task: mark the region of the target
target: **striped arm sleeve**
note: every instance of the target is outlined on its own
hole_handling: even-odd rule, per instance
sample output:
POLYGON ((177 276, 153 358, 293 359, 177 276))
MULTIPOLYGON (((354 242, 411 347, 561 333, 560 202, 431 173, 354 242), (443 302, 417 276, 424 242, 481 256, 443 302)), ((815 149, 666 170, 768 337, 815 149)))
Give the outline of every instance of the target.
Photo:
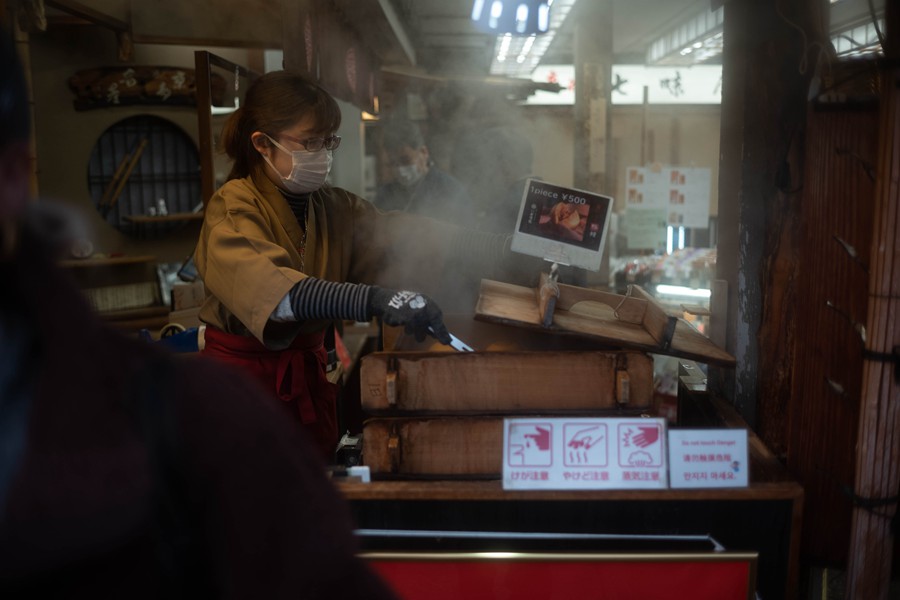
MULTIPOLYGON (((330 319, 365 321, 369 319, 368 302, 372 286, 360 284, 331 282, 311 277, 307 277, 296 284, 290 291, 285 299, 289 304, 293 320, 330 319)), ((273 320, 285 320, 284 301, 282 302, 273 314, 273 320)))

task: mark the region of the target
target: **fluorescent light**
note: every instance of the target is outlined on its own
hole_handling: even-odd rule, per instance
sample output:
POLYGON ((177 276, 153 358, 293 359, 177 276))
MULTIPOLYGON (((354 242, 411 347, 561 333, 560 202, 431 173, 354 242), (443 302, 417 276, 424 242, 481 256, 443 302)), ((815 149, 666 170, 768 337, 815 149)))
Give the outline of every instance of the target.
POLYGON ((517 62, 521 64, 525 61, 528 54, 531 50, 534 44, 536 38, 535 34, 527 38, 519 52, 517 59, 517 62))
POLYGON ((705 8, 652 42, 647 52, 646 65, 661 65, 665 64, 680 65, 696 64, 720 54, 722 50, 722 30, 724 18, 724 9, 720 7, 714 11, 705 8), (702 52, 693 52, 702 48, 702 52))
POLYGON ((522 33, 526 31, 527 26, 528 14, 529 10, 527 5, 523 4, 520 4, 517 9, 516 14, 516 28, 517 32, 522 33))
POLYGON ((530 51, 534 44, 536 38, 535 34, 527 38, 525 42, 521 51, 521 54, 526 54, 530 51))
POLYGON ((498 27, 499 19, 502 15, 503 9, 503 3, 499 0, 494 0, 491 6, 490 16, 489 21, 489 26, 491 29, 495 29, 498 27))
POLYGON ((481 18, 481 14, 483 10, 484 6, 484 0, 475 0, 471 16, 471 20, 477 21, 481 18))
POLYGON ((539 7, 538 24, 538 28, 542 31, 546 31, 549 29, 550 9, 550 2, 546 5, 542 5, 539 7))
POLYGON ((498 53, 497 58, 497 62, 504 62, 507 57, 512 39, 512 34, 505 34, 502 39, 498 53))
POLYGON ((688 297, 709 298, 711 297, 711 292, 709 289, 693 288, 682 286, 678 286, 661 284, 656 286, 656 291, 659 295, 688 297))
MULTIPOLYGON (((495 43, 495 58, 491 67, 491 75, 530 78, 532 72, 551 43, 557 31, 568 15, 577 0, 548 0, 539 4, 537 8, 537 27, 539 31, 547 31, 537 36, 515 36, 507 43, 504 36, 497 36, 495 43), (511 61, 506 60, 508 56, 523 56, 527 54, 531 60, 526 59, 511 61), (504 50, 503 44, 507 44, 504 50)), ((533 4, 528 13, 528 20, 534 20, 534 9, 533 4)), ((517 10, 522 10, 520 5, 517 10)))

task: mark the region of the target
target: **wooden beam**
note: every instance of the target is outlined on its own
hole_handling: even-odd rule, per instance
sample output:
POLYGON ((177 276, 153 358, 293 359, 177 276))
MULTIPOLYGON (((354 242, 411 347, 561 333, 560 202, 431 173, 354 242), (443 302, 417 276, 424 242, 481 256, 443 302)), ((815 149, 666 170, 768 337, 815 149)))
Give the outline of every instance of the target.
POLYGON ((242 66, 207 51, 195 51, 195 74, 197 103, 199 150, 201 169, 200 173, 201 185, 201 197, 205 208, 215 191, 215 180, 214 155, 215 151, 212 124, 212 89, 211 82, 213 66, 223 69, 237 77, 242 77, 252 82, 259 74, 242 66))
POLYGON ((131 24, 135 42, 142 43, 173 44, 199 46, 215 46, 241 48, 282 48, 283 19, 280 4, 277 0, 243 0, 239 3, 216 0, 193 0, 186 2, 179 0, 156 0, 153 2, 137 1, 131 2, 131 24))
POLYGON ((346 18, 368 49, 387 64, 417 65, 416 49, 402 21, 389 0, 333 0, 335 6, 346 18))
MULTIPOLYGON (((58 9, 68 14, 72 24, 82 22, 95 25, 109 29, 115 33, 117 41, 117 59, 123 62, 133 61, 134 55, 134 45, 131 30, 131 25, 127 22, 97 10, 74 0, 45 0, 46 6, 58 9)), ((66 17, 58 17, 53 20, 58 23, 66 17)))
POLYGON ((870 262, 869 296, 863 371, 863 382, 857 450, 855 494, 856 500, 852 517, 847 584, 848 598, 885 599, 889 598, 894 542, 892 526, 897 509, 897 494, 900 487, 900 384, 897 377, 897 352, 900 345, 900 62, 900 9, 895 2, 887 2, 885 23, 887 27, 884 49, 887 60, 882 72, 877 186, 873 238, 870 262))
POLYGON ((105 28, 118 32, 130 32, 131 27, 129 23, 113 17, 84 4, 73 0, 45 0, 46 6, 58 9, 71 15, 85 20, 105 28))

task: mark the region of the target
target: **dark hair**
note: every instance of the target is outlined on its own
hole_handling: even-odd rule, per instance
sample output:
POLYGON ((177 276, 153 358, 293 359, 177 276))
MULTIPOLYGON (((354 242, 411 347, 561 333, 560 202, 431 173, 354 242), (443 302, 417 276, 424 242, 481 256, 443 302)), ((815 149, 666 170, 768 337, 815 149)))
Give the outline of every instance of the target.
POLYGON ((425 145, 423 136, 419 127, 415 122, 404 119, 390 119, 384 122, 383 145, 388 152, 393 153, 405 147, 409 147, 413 149, 417 149, 425 145))
POLYGON ((261 131, 272 135, 295 124, 300 118, 313 114, 318 127, 323 131, 337 131, 341 121, 341 113, 336 101, 324 88, 296 73, 285 71, 274 71, 257 78, 248 89, 242 106, 231 115, 224 125, 221 136, 221 144, 228 156, 234 161, 228 179, 245 177, 253 173, 262 162, 262 158, 251 142, 250 135, 256 131, 261 131))
POLYGON ((27 89, 23 69, 16 51, 13 36, 3 27, 0 31, 0 149, 14 142, 27 141, 30 135, 30 120, 27 89))

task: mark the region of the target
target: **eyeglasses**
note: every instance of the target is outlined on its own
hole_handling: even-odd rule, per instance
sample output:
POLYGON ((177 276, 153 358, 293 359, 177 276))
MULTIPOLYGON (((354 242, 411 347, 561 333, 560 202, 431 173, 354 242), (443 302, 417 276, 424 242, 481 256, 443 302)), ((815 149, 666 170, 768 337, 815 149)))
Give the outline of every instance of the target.
POLYGON ((316 152, 324 148, 329 151, 337 149, 340 145, 341 140, 341 136, 334 135, 326 138, 310 138, 303 140, 281 133, 280 137, 292 142, 303 146, 307 151, 316 152))

